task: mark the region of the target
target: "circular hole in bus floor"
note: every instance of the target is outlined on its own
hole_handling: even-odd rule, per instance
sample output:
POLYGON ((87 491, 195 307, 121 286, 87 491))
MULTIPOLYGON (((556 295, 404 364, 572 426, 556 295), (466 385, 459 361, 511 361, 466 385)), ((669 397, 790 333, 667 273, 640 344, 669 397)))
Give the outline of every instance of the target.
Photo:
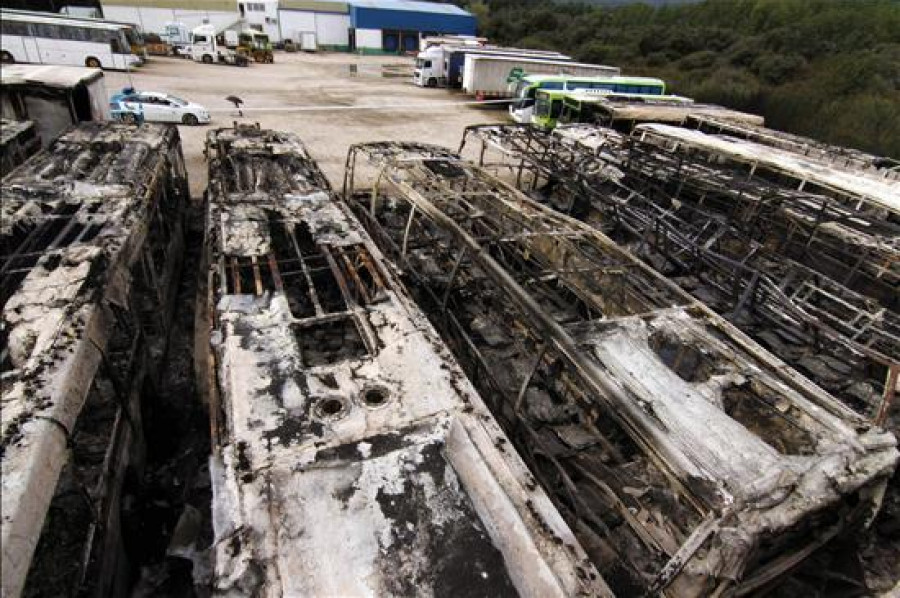
POLYGON ((347 406, 343 400, 339 398, 330 397, 328 398, 320 399, 316 404, 316 414, 323 419, 337 419, 344 416, 348 411, 347 406))
POLYGON ((363 391, 363 401, 367 407, 374 408, 382 406, 388 402, 389 396, 387 389, 380 387, 372 387, 363 391))

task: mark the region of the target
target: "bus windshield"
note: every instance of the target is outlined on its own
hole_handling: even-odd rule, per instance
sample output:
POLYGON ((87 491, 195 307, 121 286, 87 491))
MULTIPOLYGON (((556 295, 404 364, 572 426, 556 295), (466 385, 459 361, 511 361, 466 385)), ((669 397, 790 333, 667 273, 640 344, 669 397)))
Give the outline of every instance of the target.
POLYGON ((514 97, 519 98, 524 97, 527 90, 531 85, 531 83, 525 80, 520 80, 515 88, 514 97))
POLYGON ((130 45, 135 46, 141 46, 144 44, 144 40, 143 36, 140 31, 131 27, 127 27, 123 30, 125 31, 126 38, 130 45))

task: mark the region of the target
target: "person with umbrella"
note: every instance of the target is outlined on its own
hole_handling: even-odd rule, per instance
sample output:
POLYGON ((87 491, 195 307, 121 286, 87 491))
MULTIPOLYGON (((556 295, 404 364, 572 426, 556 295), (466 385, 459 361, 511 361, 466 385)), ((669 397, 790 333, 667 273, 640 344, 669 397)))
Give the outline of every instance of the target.
POLYGON ((244 103, 241 99, 233 95, 228 95, 225 99, 230 102, 234 104, 238 112, 239 117, 243 117, 241 106, 244 103))

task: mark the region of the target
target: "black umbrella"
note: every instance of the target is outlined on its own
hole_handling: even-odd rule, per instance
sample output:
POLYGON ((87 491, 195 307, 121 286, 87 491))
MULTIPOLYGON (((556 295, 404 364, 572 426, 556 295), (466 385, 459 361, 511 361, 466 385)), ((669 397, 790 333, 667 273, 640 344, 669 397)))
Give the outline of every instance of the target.
POLYGON ((225 99, 230 102, 234 104, 237 110, 238 110, 239 116, 243 116, 241 108, 243 101, 239 98, 233 95, 228 95, 225 99))

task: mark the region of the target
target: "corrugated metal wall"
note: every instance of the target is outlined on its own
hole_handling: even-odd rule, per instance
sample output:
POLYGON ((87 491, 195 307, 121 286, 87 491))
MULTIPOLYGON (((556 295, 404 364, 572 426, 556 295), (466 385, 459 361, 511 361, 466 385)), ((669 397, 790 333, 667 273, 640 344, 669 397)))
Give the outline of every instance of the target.
POLYGON ((349 50, 349 33, 350 23, 348 14, 325 13, 296 10, 280 10, 279 15, 282 37, 298 42, 301 32, 315 32, 317 46, 323 49, 340 50, 349 50))
POLYGON ((476 17, 469 15, 460 15, 397 10, 380 9, 351 6, 351 22, 356 29, 380 29, 474 35, 476 30, 476 17))

